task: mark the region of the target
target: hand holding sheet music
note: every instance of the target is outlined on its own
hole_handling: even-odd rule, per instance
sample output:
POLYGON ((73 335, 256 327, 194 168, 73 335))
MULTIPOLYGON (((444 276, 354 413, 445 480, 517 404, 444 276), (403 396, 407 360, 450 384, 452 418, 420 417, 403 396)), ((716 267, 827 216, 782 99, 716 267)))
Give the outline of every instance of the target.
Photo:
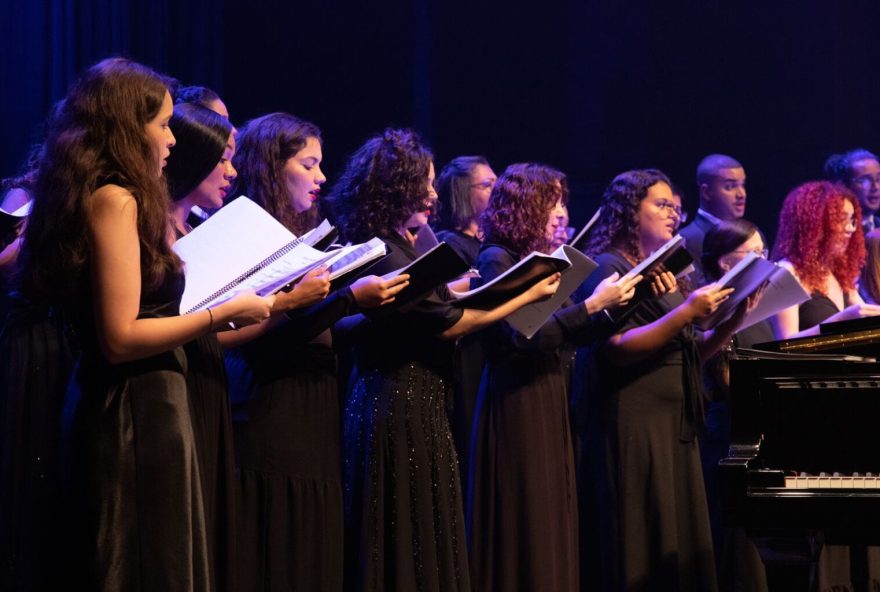
POLYGON ((749 253, 716 282, 720 286, 735 289, 729 299, 718 307, 714 313, 699 320, 696 325, 703 329, 708 329, 714 327, 730 318, 745 299, 760 291, 760 297, 751 309, 746 311, 743 319, 739 324, 739 330, 744 329, 771 316, 784 309, 805 301, 810 298, 790 272, 754 253, 749 253))
POLYGON ((185 313, 203 309, 226 300, 243 291, 251 290, 260 295, 270 294, 302 277, 309 271, 321 264, 336 265, 330 272, 331 280, 384 254, 384 243, 371 241, 369 248, 360 249, 360 244, 327 253, 315 249, 310 245, 319 244, 334 230, 326 221, 301 237, 297 237, 255 203, 245 197, 238 197, 174 245, 174 249, 184 262, 186 282, 180 310, 185 313), (358 257, 348 257, 357 251, 358 257))

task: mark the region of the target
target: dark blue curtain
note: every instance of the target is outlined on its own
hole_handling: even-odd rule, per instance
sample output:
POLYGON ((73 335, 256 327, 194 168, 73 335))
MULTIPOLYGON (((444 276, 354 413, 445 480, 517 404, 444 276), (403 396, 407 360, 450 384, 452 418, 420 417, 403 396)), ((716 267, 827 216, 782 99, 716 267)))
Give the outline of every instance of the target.
POLYGON ((70 83, 83 69, 104 57, 122 55, 141 61, 161 71, 172 74, 186 84, 199 83, 223 91, 224 20, 222 4, 206 0, 152 0, 145 2, 134 0, 0 0, 0 112, 0 178, 16 173, 26 156, 29 144, 39 139, 39 127, 52 104, 64 96, 70 83))

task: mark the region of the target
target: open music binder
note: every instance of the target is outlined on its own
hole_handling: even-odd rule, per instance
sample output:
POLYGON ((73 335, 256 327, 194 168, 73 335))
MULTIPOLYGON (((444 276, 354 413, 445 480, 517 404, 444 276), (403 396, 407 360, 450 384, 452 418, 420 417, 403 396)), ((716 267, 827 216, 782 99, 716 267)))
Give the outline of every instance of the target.
POLYGON ((504 319, 516 330, 530 339, 561 305, 596 268, 597 264, 572 246, 563 245, 551 254, 534 252, 525 257, 505 272, 491 281, 477 288, 464 292, 451 291, 456 298, 455 306, 487 310, 495 307, 524 292, 540 281, 557 272, 562 274, 557 292, 549 299, 524 306, 504 319))
POLYGON ((636 285, 634 296, 626 306, 607 311, 609 315, 615 323, 621 323, 627 318, 644 302, 654 298, 651 283, 653 276, 664 271, 669 271, 679 278, 693 271, 693 259, 685 246, 685 239, 680 235, 676 235, 627 273, 631 275, 643 275, 644 279, 636 285))
POLYGON ((746 317, 740 326, 740 331, 773 315, 780 311, 808 300, 809 296, 792 275, 785 269, 767 260, 755 253, 749 253, 716 282, 723 287, 731 287, 735 290, 726 301, 719 306, 715 313, 698 321, 696 325, 705 330, 712 328, 731 317, 740 303, 764 285, 764 293, 756 306, 746 317))
POLYGON ((200 310, 227 300, 244 290, 252 290, 261 295, 268 295, 299 279, 310 270, 321 264, 329 265, 331 281, 385 254, 385 245, 376 238, 362 245, 352 245, 326 253, 313 247, 332 233, 333 228, 326 220, 316 228, 301 236, 297 237, 254 202, 243 196, 231 202, 190 233, 176 242, 173 248, 183 261, 186 283, 180 307, 181 314, 200 310))
POLYGON ((398 293, 394 301, 368 312, 368 316, 375 317, 383 316, 393 311, 402 311, 407 310, 426 297, 436 288, 460 276, 468 270, 468 265, 447 243, 439 243, 405 267, 386 273, 382 278, 389 279, 401 274, 410 274, 409 285, 398 293))

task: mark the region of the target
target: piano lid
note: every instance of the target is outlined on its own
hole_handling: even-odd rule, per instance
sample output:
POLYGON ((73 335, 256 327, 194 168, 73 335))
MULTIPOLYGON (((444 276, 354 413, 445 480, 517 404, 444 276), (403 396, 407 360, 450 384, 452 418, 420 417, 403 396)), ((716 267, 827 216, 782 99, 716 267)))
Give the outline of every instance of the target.
POLYGON ((812 353, 856 355, 871 358, 880 358, 880 317, 867 317, 865 318, 829 323, 820 325, 821 334, 817 336, 795 338, 763 343, 754 345, 752 349, 776 352, 798 353, 807 354, 812 353))

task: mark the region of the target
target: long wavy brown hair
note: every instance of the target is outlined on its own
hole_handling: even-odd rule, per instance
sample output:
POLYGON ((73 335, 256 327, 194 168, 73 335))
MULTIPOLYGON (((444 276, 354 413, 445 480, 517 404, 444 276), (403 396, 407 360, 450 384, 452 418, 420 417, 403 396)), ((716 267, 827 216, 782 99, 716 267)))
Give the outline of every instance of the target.
POLYGON ((639 237, 639 212, 641 203, 647 195, 649 189, 657 183, 665 183, 671 186, 669 178, 658 169, 629 170, 616 176, 605 190, 601 203, 601 214, 599 220, 592 229, 584 250, 589 256, 595 256, 613 248, 618 250, 634 263, 644 258, 645 254, 641 253, 639 237))
POLYGON ((489 203, 481 218, 481 224, 485 244, 493 243, 503 246, 522 257, 534 251, 548 252, 552 243, 546 238, 546 228, 550 212, 558 202, 567 203, 569 194, 566 176, 559 171, 548 166, 534 163, 519 163, 508 166, 498 179, 491 193, 489 203))
POLYGON ((167 273, 180 268, 180 262, 170 247, 169 199, 165 179, 156 173, 157 158, 146 134, 145 126, 158 115, 167 90, 164 79, 148 67, 124 58, 109 58, 91 67, 75 82, 65 99, 55 106, 49 120, 39 168, 34 185, 34 205, 27 224, 20 262, 19 285, 24 294, 35 301, 62 304, 67 303, 82 284, 90 249, 86 229, 86 201, 100 186, 112 183, 129 190, 137 203, 137 223, 142 281, 145 291, 159 286, 167 273))
POLYGON ((363 242, 375 236, 390 236, 396 233, 399 226, 415 213, 424 208, 429 195, 427 180, 433 156, 414 131, 405 129, 386 129, 383 134, 370 139, 350 157, 343 172, 328 195, 328 202, 332 208, 338 225, 345 240, 356 242, 363 242))
POLYGON ((296 155, 311 137, 321 142, 320 128, 311 123, 286 113, 276 112, 248 121, 241 129, 236 137, 237 144, 233 164, 238 173, 232 191, 232 195, 245 195, 260 205, 294 234, 301 234, 316 226, 318 213, 315 207, 299 214, 292 206, 285 182, 283 170, 288 160, 296 155))
POLYGON ((841 184, 824 181, 815 181, 802 184, 790 192, 783 203, 778 230, 772 256, 774 260, 787 260, 792 263, 800 281, 809 291, 827 295, 827 278, 833 275, 844 290, 853 290, 866 256, 859 201, 854 194, 841 184), (845 221, 844 204, 848 200, 854 207, 855 231, 842 255, 835 255, 834 244, 842 238, 845 221))

